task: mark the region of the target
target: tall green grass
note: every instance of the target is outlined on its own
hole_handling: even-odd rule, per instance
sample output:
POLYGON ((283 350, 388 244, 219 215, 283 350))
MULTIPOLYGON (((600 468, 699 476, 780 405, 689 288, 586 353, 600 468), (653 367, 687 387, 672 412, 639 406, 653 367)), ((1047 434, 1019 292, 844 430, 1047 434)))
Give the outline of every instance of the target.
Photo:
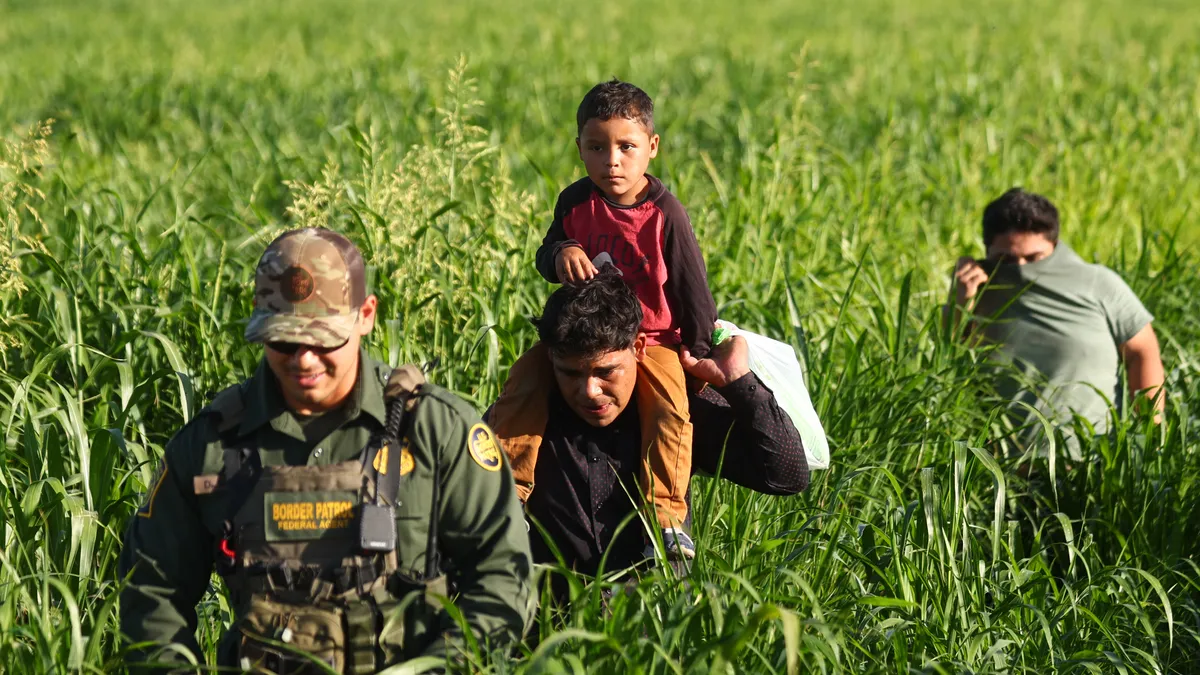
MULTIPOLYGON (((655 97, 664 150, 652 166, 690 209, 723 318, 796 345, 833 448, 834 465, 797 498, 768 498, 710 479, 693 483, 699 554, 691 583, 656 575, 627 595, 621 577, 592 583, 571 575, 577 599, 561 611, 547 606, 519 661, 471 651, 467 662, 489 672, 1114 672, 1196 672, 1200 657, 1198 365, 1200 361, 1195 152, 1200 145, 1199 9, 1180 1, 1137 7, 1118 2, 856 2, 837 4, 612 3, 577 8, 541 0, 408 6, 381 2, 152 3, 111 0, 87 4, 0 2, 0 125, 9 143, 0 162, 0 514, 0 670, 7 672, 118 672, 115 562, 122 532, 170 435, 220 389, 250 373, 260 354, 242 340, 255 260, 274 233, 303 222, 345 229, 363 247, 383 310, 369 349, 392 363, 440 360, 433 377, 485 406, 534 334, 529 323, 550 289, 531 268, 558 189, 582 173, 572 146, 574 105, 593 82, 615 75, 641 84, 655 97), (1028 480, 994 447, 1004 432, 989 385, 987 356, 947 339, 937 320, 954 257, 978 252, 978 214, 987 200, 1015 183, 1048 194, 1064 214, 1064 237, 1083 255, 1117 268, 1156 316, 1171 392, 1162 426, 1131 413, 1107 436, 1085 437, 1086 463, 1041 462, 1028 480), (23 131, 49 117, 57 120, 44 148, 23 131)), ((202 605, 201 642, 211 652, 229 609, 217 592, 202 605)))

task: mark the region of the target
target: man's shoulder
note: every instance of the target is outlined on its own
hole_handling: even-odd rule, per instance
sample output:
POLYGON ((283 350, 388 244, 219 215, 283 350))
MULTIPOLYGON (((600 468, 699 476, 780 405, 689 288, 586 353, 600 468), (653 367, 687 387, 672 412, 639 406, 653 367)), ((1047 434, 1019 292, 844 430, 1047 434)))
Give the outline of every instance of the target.
POLYGON ((166 447, 164 457, 174 470, 186 472, 200 472, 206 463, 209 448, 222 442, 223 438, 235 433, 242 419, 245 408, 244 389, 246 382, 228 386, 219 392, 171 438, 166 447))
POLYGON ((437 384, 426 383, 421 386, 414 425, 428 425, 438 428, 456 427, 465 428, 481 422, 482 418, 477 409, 460 396, 437 384))
POLYGON ((1101 263, 1084 263, 1092 273, 1093 286, 1097 292, 1108 293, 1128 289, 1128 285, 1121 274, 1115 270, 1101 263))
MULTIPOLYGON (((412 424, 416 427, 432 424, 443 425, 450 423, 473 423, 481 419, 477 410, 467 401, 444 387, 431 382, 420 382, 412 424)), ((362 376, 373 386, 378 386, 381 390, 385 389, 394 370, 391 366, 367 357, 362 376)))
POLYGON ((1112 300, 1122 300, 1135 294, 1119 272, 1101 263, 1088 261, 1077 254, 1066 261, 1066 278, 1071 280, 1071 284, 1092 303, 1097 303, 1102 306, 1112 300))
POLYGON ((1116 338, 1122 342, 1131 338, 1148 323, 1153 320, 1153 316, 1138 295, 1120 273, 1104 265, 1094 264, 1093 296, 1114 329, 1116 338))
POLYGON ((197 419, 202 420, 218 433, 230 432, 239 426, 246 410, 246 404, 245 393, 247 382, 243 381, 225 388, 212 397, 211 401, 202 409, 197 419))

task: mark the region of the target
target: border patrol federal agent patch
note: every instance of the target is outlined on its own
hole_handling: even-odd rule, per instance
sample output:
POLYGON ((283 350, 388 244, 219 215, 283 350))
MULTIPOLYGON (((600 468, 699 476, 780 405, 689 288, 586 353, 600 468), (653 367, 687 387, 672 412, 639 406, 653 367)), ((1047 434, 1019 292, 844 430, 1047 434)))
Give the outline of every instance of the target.
POLYGON ((314 540, 333 537, 345 538, 353 536, 357 507, 357 494, 351 491, 333 491, 278 492, 267 492, 263 498, 265 539, 269 542, 314 540))
POLYGON ((482 423, 477 423, 468 431, 468 449, 473 460, 487 471, 499 471, 502 464, 500 450, 493 433, 489 427, 482 423))

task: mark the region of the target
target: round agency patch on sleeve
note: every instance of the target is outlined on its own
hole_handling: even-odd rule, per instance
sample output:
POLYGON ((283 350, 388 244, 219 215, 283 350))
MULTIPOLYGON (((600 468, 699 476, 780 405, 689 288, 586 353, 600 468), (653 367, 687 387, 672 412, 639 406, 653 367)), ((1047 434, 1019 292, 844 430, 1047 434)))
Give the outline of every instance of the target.
POLYGON ((468 449, 473 460, 484 469, 490 471, 499 471, 502 464, 501 452, 492 431, 486 424, 477 423, 468 431, 468 449))

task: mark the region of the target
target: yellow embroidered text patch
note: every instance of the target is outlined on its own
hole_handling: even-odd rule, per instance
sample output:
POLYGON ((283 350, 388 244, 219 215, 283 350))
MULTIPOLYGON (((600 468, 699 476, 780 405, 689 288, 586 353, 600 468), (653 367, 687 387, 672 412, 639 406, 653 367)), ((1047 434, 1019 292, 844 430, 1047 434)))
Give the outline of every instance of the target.
POLYGON ((353 535, 357 503, 357 493, 346 491, 314 491, 310 492, 269 492, 264 497, 264 516, 266 541, 308 540, 330 536, 349 536, 353 535))

